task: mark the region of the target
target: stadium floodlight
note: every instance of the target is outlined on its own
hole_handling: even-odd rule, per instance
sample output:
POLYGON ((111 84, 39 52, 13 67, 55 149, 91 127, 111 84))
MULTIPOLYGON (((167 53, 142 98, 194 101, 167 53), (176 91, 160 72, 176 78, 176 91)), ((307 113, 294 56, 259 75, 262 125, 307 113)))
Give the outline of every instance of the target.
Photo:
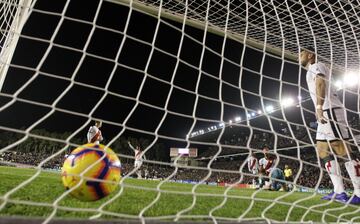
POLYGON ((235 117, 235 121, 237 122, 241 121, 241 117, 239 116, 237 117, 235 117))
POLYGON ((266 112, 270 113, 274 111, 274 107, 272 105, 268 105, 268 107, 267 105, 265 109, 266 111, 266 112))
POLYGON ((224 127, 224 122, 223 122, 219 124, 219 127, 224 127))
POLYGON ((247 118, 251 118, 251 114, 249 113, 247 113, 247 118))
POLYGON ((229 120, 229 124, 232 124, 232 120, 229 120))
POLYGON ((261 112, 263 111, 259 110, 257 112, 259 115, 263 113, 261 112))
POLYGON ((253 117, 256 115, 255 112, 252 112, 251 115, 253 117))
POLYGON ((293 105, 294 101, 294 99, 290 97, 288 98, 286 98, 281 101, 281 106, 285 107, 289 107, 289 106, 293 105))
POLYGON ((344 83, 340 80, 338 80, 334 82, 334 85, 338 90, 343 88, 344 83))
POLYGON ((302 100, 302 96, 298 95, 300 96, 297 97, 300 102, 302 100))
POLYGON ((348 87, 352 87, 358 84, 359 82, 359 75, 354 72, 348 72, 350 73, 346 73, 343 78, 343 84, 348 87))

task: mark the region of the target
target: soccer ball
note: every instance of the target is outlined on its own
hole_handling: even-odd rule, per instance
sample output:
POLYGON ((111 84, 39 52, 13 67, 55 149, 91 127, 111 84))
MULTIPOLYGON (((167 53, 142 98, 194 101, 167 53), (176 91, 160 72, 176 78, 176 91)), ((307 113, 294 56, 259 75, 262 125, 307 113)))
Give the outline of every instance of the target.
POLYGON ((89 143, 74 149, 64 162, 62 169, 62 181, 66 189, 70 190, 70 194, 81 201, 93 201, 98 200, 108 195, 116 189, 120 180, 121 164, 117 156, 111 149, 100 144, 95 144, 89 143))

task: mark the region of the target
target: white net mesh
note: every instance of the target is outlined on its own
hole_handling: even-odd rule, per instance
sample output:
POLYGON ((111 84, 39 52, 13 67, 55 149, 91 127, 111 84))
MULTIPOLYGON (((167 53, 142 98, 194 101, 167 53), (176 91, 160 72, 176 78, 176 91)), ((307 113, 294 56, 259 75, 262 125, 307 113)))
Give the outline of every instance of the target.
MULTIPOLYGON (((246 2, 230 1, 227 11, 227 2, 211 2, 209 7, 207 7, 207 1, 191 1, 187 3, 188 12, 187 17, 200 23, 208 22, 210 27, 223 31, 225 30, 226 18, 228 14, 229 18, 226 30, 232 34, 240 36, 257 42, 261 45, 266 45, 296 56, 299 51, 299 47, 311 46, 316 47, 317 52, 321 58, 339 66, 343 69, 359 69, 359 55, 358 32, 357 32, 359 20, 357 13, 358 2, 334 1, 309 1, 306 3, 299 1, 252 1, 246 2), (206 20, 206 12, 210 12, 206 20)), ((173 1, 169 1, 162 4, 162 8, 178 15, 182 17, 186 7, 185 2, 173 1)), ((159 7, 160 1, 141 1, 155 7, 159 7)))
MULTIPOLYGON (((23 216, 46 223, 59 219, 138 220, 142 222, 179 221, 237 222, 241 221, 312 222, 356 222, 360 219, 358 206, 320 199, 323 193, 329 193, 333 186, 314 149, 316 133, 314 107, 310 99, 305 74, 296 60, 301 48, 315 47, 318 59, 330 65, 332 85, 343 77, 358 77, 360 67, 360 52, 358 40, 360 22, 358 1, 244 1, 104 1, 44 0, 39 1, 1 1, 1 61, 3 85, 0 95, 0 165, 0 176, 4 184, 0 185, 0 213, 2 217, 23 216), (103 121, 104 143, 115 151, 122 161, 122 177, 118 191, 100 201, 89 203, 81 202, 71 198, 60 182, 60 168, 67 153, 86 142, 86 132, 94 119, 103 121), (276 157, 274 166, 283 169, 286 164, 292 168, 293 176, 286 182, 292 189, 288 192, 279 192, 257 189, 253 180, 260 177, 247 170, 247 160, 252 152, 259 160, 265 145, 270 148, 270 154, 276 157), (127 142, 143 147, 145 159, 140 169, 134 168, 134 154, 127 142), (197 157, 177 156, 169 157, 170 147, 181 148, 197 148, 197 157), (8 166, 17 166, 25 169, 12 169, 8 166)), ((358 153, 359 119, 359 85, 346 86, 345 81, 337 91, 346 109, 351 137, 350 142, 354 151, 358 153)), ((346 191, 351 193, 353 188, 350 180, 342 166, 346 191)), ((351 84, 358 84, 357 79, 350 79, 351 84)))

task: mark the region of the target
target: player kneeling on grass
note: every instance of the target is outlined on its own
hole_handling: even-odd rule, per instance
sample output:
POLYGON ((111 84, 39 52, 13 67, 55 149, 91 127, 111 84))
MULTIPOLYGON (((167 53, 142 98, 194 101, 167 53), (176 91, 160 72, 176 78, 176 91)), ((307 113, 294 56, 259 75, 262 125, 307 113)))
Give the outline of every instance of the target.
POLYGON ((270 190, 279 191, 285 191, 287 190, 287 186, 285 182, 285 178, 284 174, 282 170, 278 168, 273 168, 271 171, 270 176, 271 178, 270 183, 270 190), (282 179, 283 181, 283 182, 281 181, 282 179))

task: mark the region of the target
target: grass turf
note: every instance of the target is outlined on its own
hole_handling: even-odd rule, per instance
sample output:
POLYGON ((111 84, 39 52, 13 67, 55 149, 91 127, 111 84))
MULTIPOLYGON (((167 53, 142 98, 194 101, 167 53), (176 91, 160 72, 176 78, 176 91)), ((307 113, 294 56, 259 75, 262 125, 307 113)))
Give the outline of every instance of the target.
MULTIPOLYGON (((289 194, 285 192, 259 191, 235 188, 229 189, 223 187, 200 185, 192 192, 194 185, 166 182, 157 189, 160 181, 131 179, 127 178, 119 189, 107 197, 95 202, 82 202, 70 196, 66 196, 56 204, 57 208, 54 218, 87 218, 99 214, 98 208, 112 197, 117 196, 115 200, 103 207, 101 218, 120 219, 138 218, 140 213, 146 218, 158 218, 172 220, 179 211, 183 211, 180 219, 203 220, 208 219, 210 215, 218 220, 234 220, 240 217, 246 220, 257 219, 269 219, 275 221, 296 221, 335 222, 341 217, 340 221, 360 221, 360 206, 346 205, 336 202, 324 201, 320 199, 321 195, 316 195, 309 193, 293 192, 289 194), (156 202, 149 206, 157 198, 156 202)), ((38 171, 33 169, 16 168, 0 166, 0 216, 48 217, 53 213, 55 208, 54 203, 65 191, 61 181, 60 173, 41 170, 40 174, 33 181, 9 195, 5 197, 8 192, 33 176, 38 171)))

